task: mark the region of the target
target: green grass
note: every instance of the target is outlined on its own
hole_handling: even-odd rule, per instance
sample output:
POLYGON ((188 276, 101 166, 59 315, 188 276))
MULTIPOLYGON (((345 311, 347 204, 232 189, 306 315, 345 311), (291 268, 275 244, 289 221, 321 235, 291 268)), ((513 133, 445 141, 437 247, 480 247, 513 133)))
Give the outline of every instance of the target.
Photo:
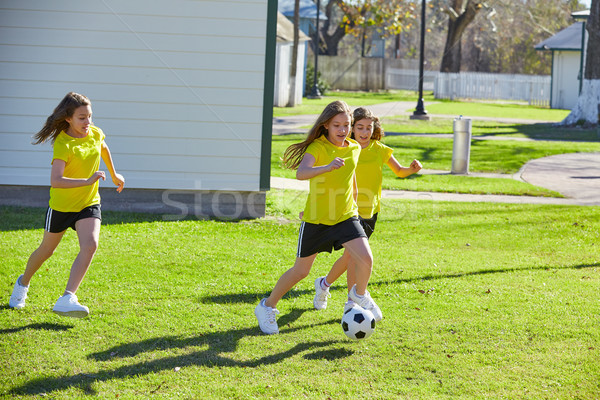
POLYGON ((570 110, 555 109, 551 109, 544 107, 531 106, 520 104, 493 103, 477 102, 454 101, 445 101, 425 106, 428 114, 459 115, 475 117, 503 118, 526 119, 558 122, 562 120, 569 114, 570 110))
MULTIPOLYGON (((598 328, 600 277, 600 207, 446 203, 385 200, 376 232, 371 241, 375 262, 369 290, 385 314, 374 335, 364 343, 349 342, 338 325, 345 296, 342 280, 334 284, 328 310, 319 312, 312 310, 313 280, 326 272, 339 253, 319 255, 310 275, 280 302, 279 336, 261 335, 252 312, 259 299, 270 291, 279 275, 293 264, 299 222, 293 219, 303 201, 303 193, 274 191, 268 194, 268 219, 237 222, 199 221, 162 221, 160 216, 104 212, 100 248, 77 296, 91 309, 91 316, 82 320, 65 319, 52 314, 51 308, 66 283, 69 267, 77 251, 76 235, 70 230, 56 252, 32 280, 27 308, 16 312, 4 306, 0 313, 0 397, 9 398, 226 398, 249 399, 276 398, 455 399, 508 398, 531 399, 593 399, 600 391, 600 332, 598 328)), ((31 251, 39 244, 44 210, 0 207, 0 254, 3 264, 0 275, 6 300, 31 251)))
MULTIPOLYGON (((429 114, 452 115, 456 116, 473 117, 504 118, 558 122, 564 119, 568 114, 570 110, 551 109, 543 107, 503 102, 480 102, 453 100, 441 100, 435 99, 432 92, 425 92, 423 96, 426 110, 429 114)), ((341 91, 328 93, 320 99, 302 99, 302 104, 293 108, 283 107, 274 107, 274 116, 279 117, 308 114, 309 115, 321 113, 325 105, 335 100, 345 100, 351 107, 366 106, 387 102, 412 101, 417 102, 418 92, 403 90, 405 91, 359 92, 349 92, 341 91)))
MULTIPOLYGON (((586 129, 561 127, 548 123, 525 124, 505 123, 490 121, 472 120, 472 133, 473 137, 484 136, 493 138, 494 137, 517 139, 525 138, 543 140, 582 141, 595 142, 599 141, 597 130, 593 128, 586 129)), ((427 134, 453 134, 453 119, 443 118, 434 118, 429 121, 421 121, 411 120, 407 117, 385 117, 382 123, 385 132, 389 134, 398 133, 427 134)))
MULTIPOLYGON (((515 174, 527 161, 557 154, 600 151, 600 143, 563 141, 473 140, 471 147, 469 171, 476 172, 515 174)), ((383 189, 389 189, 480 194, 499 194, 561 197, 555 192, 516 180, 500 178, 482 178, 470 176, 438 175, 425 175, 417 174, 405 179, 396 178, 389 168, 384 168, 383 189)), ((426 169, 451 171, 453 139, 447 138, 408 136, 387 136, 383 142, 394 149, 394 156, 402 165, 407 165, 414 159, 420 160, 426 169)), ((295 178, 295 171, 283 169, 281 165, 281 157, 288 146, 303 139, 303 135, 273 136, 272 148, 271 171, 272 176, 295 178)))
MULTIPOLYGON (((417 92, 404 90, 400 91, 366 92, 349 92, 341 91, 329 92, 320 99, 312 99, 302 98, 302 104, 293 108, 283 107, 274 107, 274 116, 279 117, 295 115, 305 115, 320 114, 325 106, 331 102, 337 100, 342 100, 347 102, 351 107, 366 106, 383 103, 402 101, 414 101, 416 106, 418 96, 417 92)), ((425 93, 424 98, 429 101, 433 101, 433 97, 432 93, 425 93)))

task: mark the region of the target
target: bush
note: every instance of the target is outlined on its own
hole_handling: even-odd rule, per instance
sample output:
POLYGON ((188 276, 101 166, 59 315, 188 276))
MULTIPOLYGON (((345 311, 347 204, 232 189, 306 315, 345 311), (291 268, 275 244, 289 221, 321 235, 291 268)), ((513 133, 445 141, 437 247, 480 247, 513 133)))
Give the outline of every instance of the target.
MULTIPOLYGON (((314 66, 311 64, 307 64, 306 72, 305 89, 305 96, 309 96, 312 92, 314 81, 314 66)), ((323 96, 330 89, 330 85, 322 79, 321 73, 317 70, 317 87, 323 96)))

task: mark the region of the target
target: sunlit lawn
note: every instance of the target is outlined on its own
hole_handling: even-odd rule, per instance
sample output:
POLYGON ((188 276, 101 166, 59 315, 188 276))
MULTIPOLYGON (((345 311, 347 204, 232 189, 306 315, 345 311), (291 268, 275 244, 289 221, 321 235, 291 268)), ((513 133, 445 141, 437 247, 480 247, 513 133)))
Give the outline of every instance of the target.
MULTIPOLYGON (((100 248, 77 296, 92 310, 89 317, 80 321, 55 316, 50 309, 64 287, 77 247, 76 235, 70 230, 54 255, 32 280, 27 307, 20 311, 0 307, 0 398, 113 398, 356 399, 477 399, 488 398, 551 399, 595 399, 600 391, 600 332, 598 328, 600 279, 600 213, 598 207, 447 203, 385 200, 376 231, 371 240, 375 263, 369 289, 385 314, 374 335, 362 344, 347 341, 339 324, 345 299, 344 278, 334 284, 328 309, 317 313, 312 306, 314 278, 324 274, 339 254, 320 254, 310 275, 279 302, 281 334, 274 336, 260 334, 252 309, 294 260, 299 223, 296 216, 304 200, 304 193, 271 191, 268 196, 268 218, 241 222, 198 221, 163 221, 161 216, 104 212, 100 248)), ((44 209, 0 208, 0 276, 5 302, 31 251, 39 244, 44 209)))

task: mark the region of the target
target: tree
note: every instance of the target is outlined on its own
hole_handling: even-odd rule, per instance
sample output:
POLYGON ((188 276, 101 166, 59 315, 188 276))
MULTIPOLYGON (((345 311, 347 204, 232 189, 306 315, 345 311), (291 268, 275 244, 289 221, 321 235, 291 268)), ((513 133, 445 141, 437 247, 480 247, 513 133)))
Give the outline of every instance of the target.
POLYGON ((356 1, 330 0, 325 7, 325 14, 327 18, 320 30, 320 35, 324 44, 324 53, 328 55, 337 55, 340 42, 348 34, 364 37, 367 27, 372 27, 380 32, 385 37, 395 35, 402 31, 405 27, 405 22, 413 17, 414 3, 406 0, 360 0, 356 1))
POLYGON ((572 125, 584 121, 588 123, 598 123, 598 108, 600 104, 600 0, 591 0, 590 14, 586 26, 588 36, 587 49, 583 82, 582 89, 575 107, 567 117, 561 123, 565 125, 572 125))
POLYGON ((299 45, 299 18, 300 0, 295 0, 294 9, 294 13, 293 26, 294 24, 293 40, 292 55, 290 77, 291 83, 290 87, 289 98, 287 106, 290 107, 295 107, 296 105, 297 70, 298 49, 299 45))
POLYGON ((449 15, 447 36, 441 63, 441 72, 454 73, 460 72, 461 64, 461 42, 462 36, 466 28, 474 19, 477 14, 483 7, 482 0, 467 0, 465 5, 463 0, 451 0, 450 4, 445 11, 449 15))

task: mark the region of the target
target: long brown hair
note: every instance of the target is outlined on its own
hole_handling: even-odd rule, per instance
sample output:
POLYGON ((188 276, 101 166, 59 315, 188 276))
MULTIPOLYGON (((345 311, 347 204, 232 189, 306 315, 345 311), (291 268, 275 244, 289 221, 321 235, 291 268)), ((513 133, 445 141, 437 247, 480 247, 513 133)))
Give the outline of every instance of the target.
POLYGON ((34 142, 33 144, 39 144, 48 141, 54 142, 61 131, 65 131, 69 128, 69 124, 65 119, 72 117, 75 111, 78 107, 91 105, 91 101, 86 96, 73 92, 69 92, 56 107, 51 115, 47 119, 45 124, 39 132, 33 136, 34 142))
MULTIPOLYGON (((385 135, 379 119, 378 117, 374 115, 372 111, 364 107, 360 107, 355 109, 353 114, 354 120, 352 125, 354 128, 354 124, 362 119, 368 119, 372 120, 373 124, 373 133, 370 140, 381 140, 385 135)), ((355 139, 354 138, 354 133, 352 130, 351 138, 355 139)))
POLYGON ((289 146, 284 153, 283 162, 284 167, 291 169, 296 169, 299 165, 307 148, 314 140, 323 135, 327 136, 328 132, 325 125, 338 114, 343 113, 347 114, 352 122, 352 113, 348 105, 343 101, 335 101, 327 105, 316 121, 312 128, 309 131, 307 137, 303 142, 294 144, 289 146))

